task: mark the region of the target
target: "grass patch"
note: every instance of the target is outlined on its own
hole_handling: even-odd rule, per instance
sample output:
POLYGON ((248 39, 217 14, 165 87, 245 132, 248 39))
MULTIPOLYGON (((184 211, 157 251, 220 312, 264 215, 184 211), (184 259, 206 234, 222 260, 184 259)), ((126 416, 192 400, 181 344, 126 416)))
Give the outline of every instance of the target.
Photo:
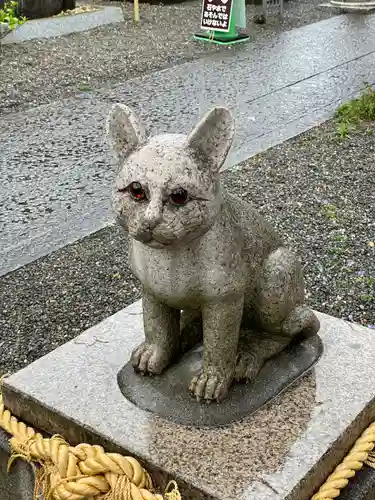
POLYGON ((93 90, 89 83, 82 82, 78 87, 78 90, 82 92, 89 92, 93 90))
POLYGON ((347 102, 340 106, 336 111, 335 116, 337 123, 337 132, 339 137, 343 138, 347 137, 350 131, 354 129, 362 122, 366 122, 375 121, 375 89, 369 84, 364 90, 359 98, 347 102))
POLYGON ((323 205, 322 210, 323 215, 328 219, 332 221, 336 221, 338 217, 338 210, 337 206, 333 204, 328 203, 323 205))
POLYGON ((24 17, 18 17, 17 10, 18 5, 17 1, 7 1, 2 9, 0 9, 0 23, 4 23, 8 25, 9 29, 13 30, 18 26, 26 22, 27 19, 24 17))

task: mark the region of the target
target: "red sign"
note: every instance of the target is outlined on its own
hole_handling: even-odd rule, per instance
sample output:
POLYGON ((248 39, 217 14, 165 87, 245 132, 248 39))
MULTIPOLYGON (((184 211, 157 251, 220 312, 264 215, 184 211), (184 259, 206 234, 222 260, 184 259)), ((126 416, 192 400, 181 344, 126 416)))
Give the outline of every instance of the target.
POLYGON ((207 30, 219 31, 224 32, 228 32, 229 30, 231 13, 232 9, 232 0, 203 0, 201 22, 201 28, 207 30))

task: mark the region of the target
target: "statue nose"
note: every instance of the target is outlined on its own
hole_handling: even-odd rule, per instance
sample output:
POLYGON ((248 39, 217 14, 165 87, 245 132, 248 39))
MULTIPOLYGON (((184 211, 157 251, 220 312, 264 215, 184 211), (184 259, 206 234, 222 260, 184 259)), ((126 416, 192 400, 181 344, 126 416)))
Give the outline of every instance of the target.
POLYGON ((155 206, 149 206, 146 212, 144 221, 146 226, 151 230, 152 230, 161 222, 162 218, 162 212, 161 207, 155 206))
POLYGON ((155 218, 151 220, 146 220, 145 223, 147 228, 151 231, 160 223, 160 219, 156 218, 155 218))

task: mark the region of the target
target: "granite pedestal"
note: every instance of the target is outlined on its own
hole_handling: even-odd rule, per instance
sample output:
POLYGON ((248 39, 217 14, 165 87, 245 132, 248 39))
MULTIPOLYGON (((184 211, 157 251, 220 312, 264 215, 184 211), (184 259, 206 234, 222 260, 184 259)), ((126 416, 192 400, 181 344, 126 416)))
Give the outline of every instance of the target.
POLYGON ((221 500, 308 500, 330 472, 341 460, 364 428, 375 419, 375 393, 374 378, 375 336, 372 330, 319 314, 322 325, 320 335, 324 344, 324 353, 312 372, 301 379, 281 395, 247 419, 218 429, 199 429, 187 427, 164 420, 135 406, 122 396, 117 384, 116 375, 143 336, 141 304, 137 302, 90 329, 75 339, 3 381, 5 405, 16 415, 42 430, 63 435, 74 444, 84 441, 101 444, 109 451, 117 451, 137 457, 155 476, 157 483, 162 487, 171 476, 181 484, 183 498, 207 498, 221 500))

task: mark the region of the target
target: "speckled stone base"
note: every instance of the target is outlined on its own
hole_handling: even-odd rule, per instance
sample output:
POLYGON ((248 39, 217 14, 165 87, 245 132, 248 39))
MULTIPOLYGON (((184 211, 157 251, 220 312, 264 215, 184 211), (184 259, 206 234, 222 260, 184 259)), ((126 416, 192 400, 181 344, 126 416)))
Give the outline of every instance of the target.
POLYGON ((127 363, 118 374, 118 381, 121 392, 132 402, 141 408, 173 421, 177 423, 197 427, 215 427, 229 424, 241 419, 248 417, 265 404, 273 399, 312 368, 322 354, 323 346, 319 336, 315 336, 298 343, 294 344, 266 363, 256 378, 253 383, 235 383, 226 399, 219 404, 214 403, 208 404, 197 400, 188 392, 189 382, 202 368, 202 358, 203 346, 199 345, 184 356, 179 363, 172 366, 162 375, 158 377, 144 377, 134 372, 131 362, 127 363))
POLYGON ((213 429, 199 429, 181 425, 163 419, 134 405, 121 394, 117 382, 117 374, 143 336, 141 305, 138 301, 5 380, 3 390, 6 405, 13 413, 41 430, 60 434, 73 444, 86 442, 102 444, 108 451, 117 451, 138 457, 153 474, 162 489, 170 477, 179 482, 184 499, 249 500, 310 500, 313 493, 324 481, 331 470, 340 462, 359 435, 375 418, 375 396, 374 375, 375 341, 374 331, 318 313, 321 324, 320 336, 324 346, 323 354, 311 373, 303 377, 270 403, 248 418, 227 426, 213 429))

